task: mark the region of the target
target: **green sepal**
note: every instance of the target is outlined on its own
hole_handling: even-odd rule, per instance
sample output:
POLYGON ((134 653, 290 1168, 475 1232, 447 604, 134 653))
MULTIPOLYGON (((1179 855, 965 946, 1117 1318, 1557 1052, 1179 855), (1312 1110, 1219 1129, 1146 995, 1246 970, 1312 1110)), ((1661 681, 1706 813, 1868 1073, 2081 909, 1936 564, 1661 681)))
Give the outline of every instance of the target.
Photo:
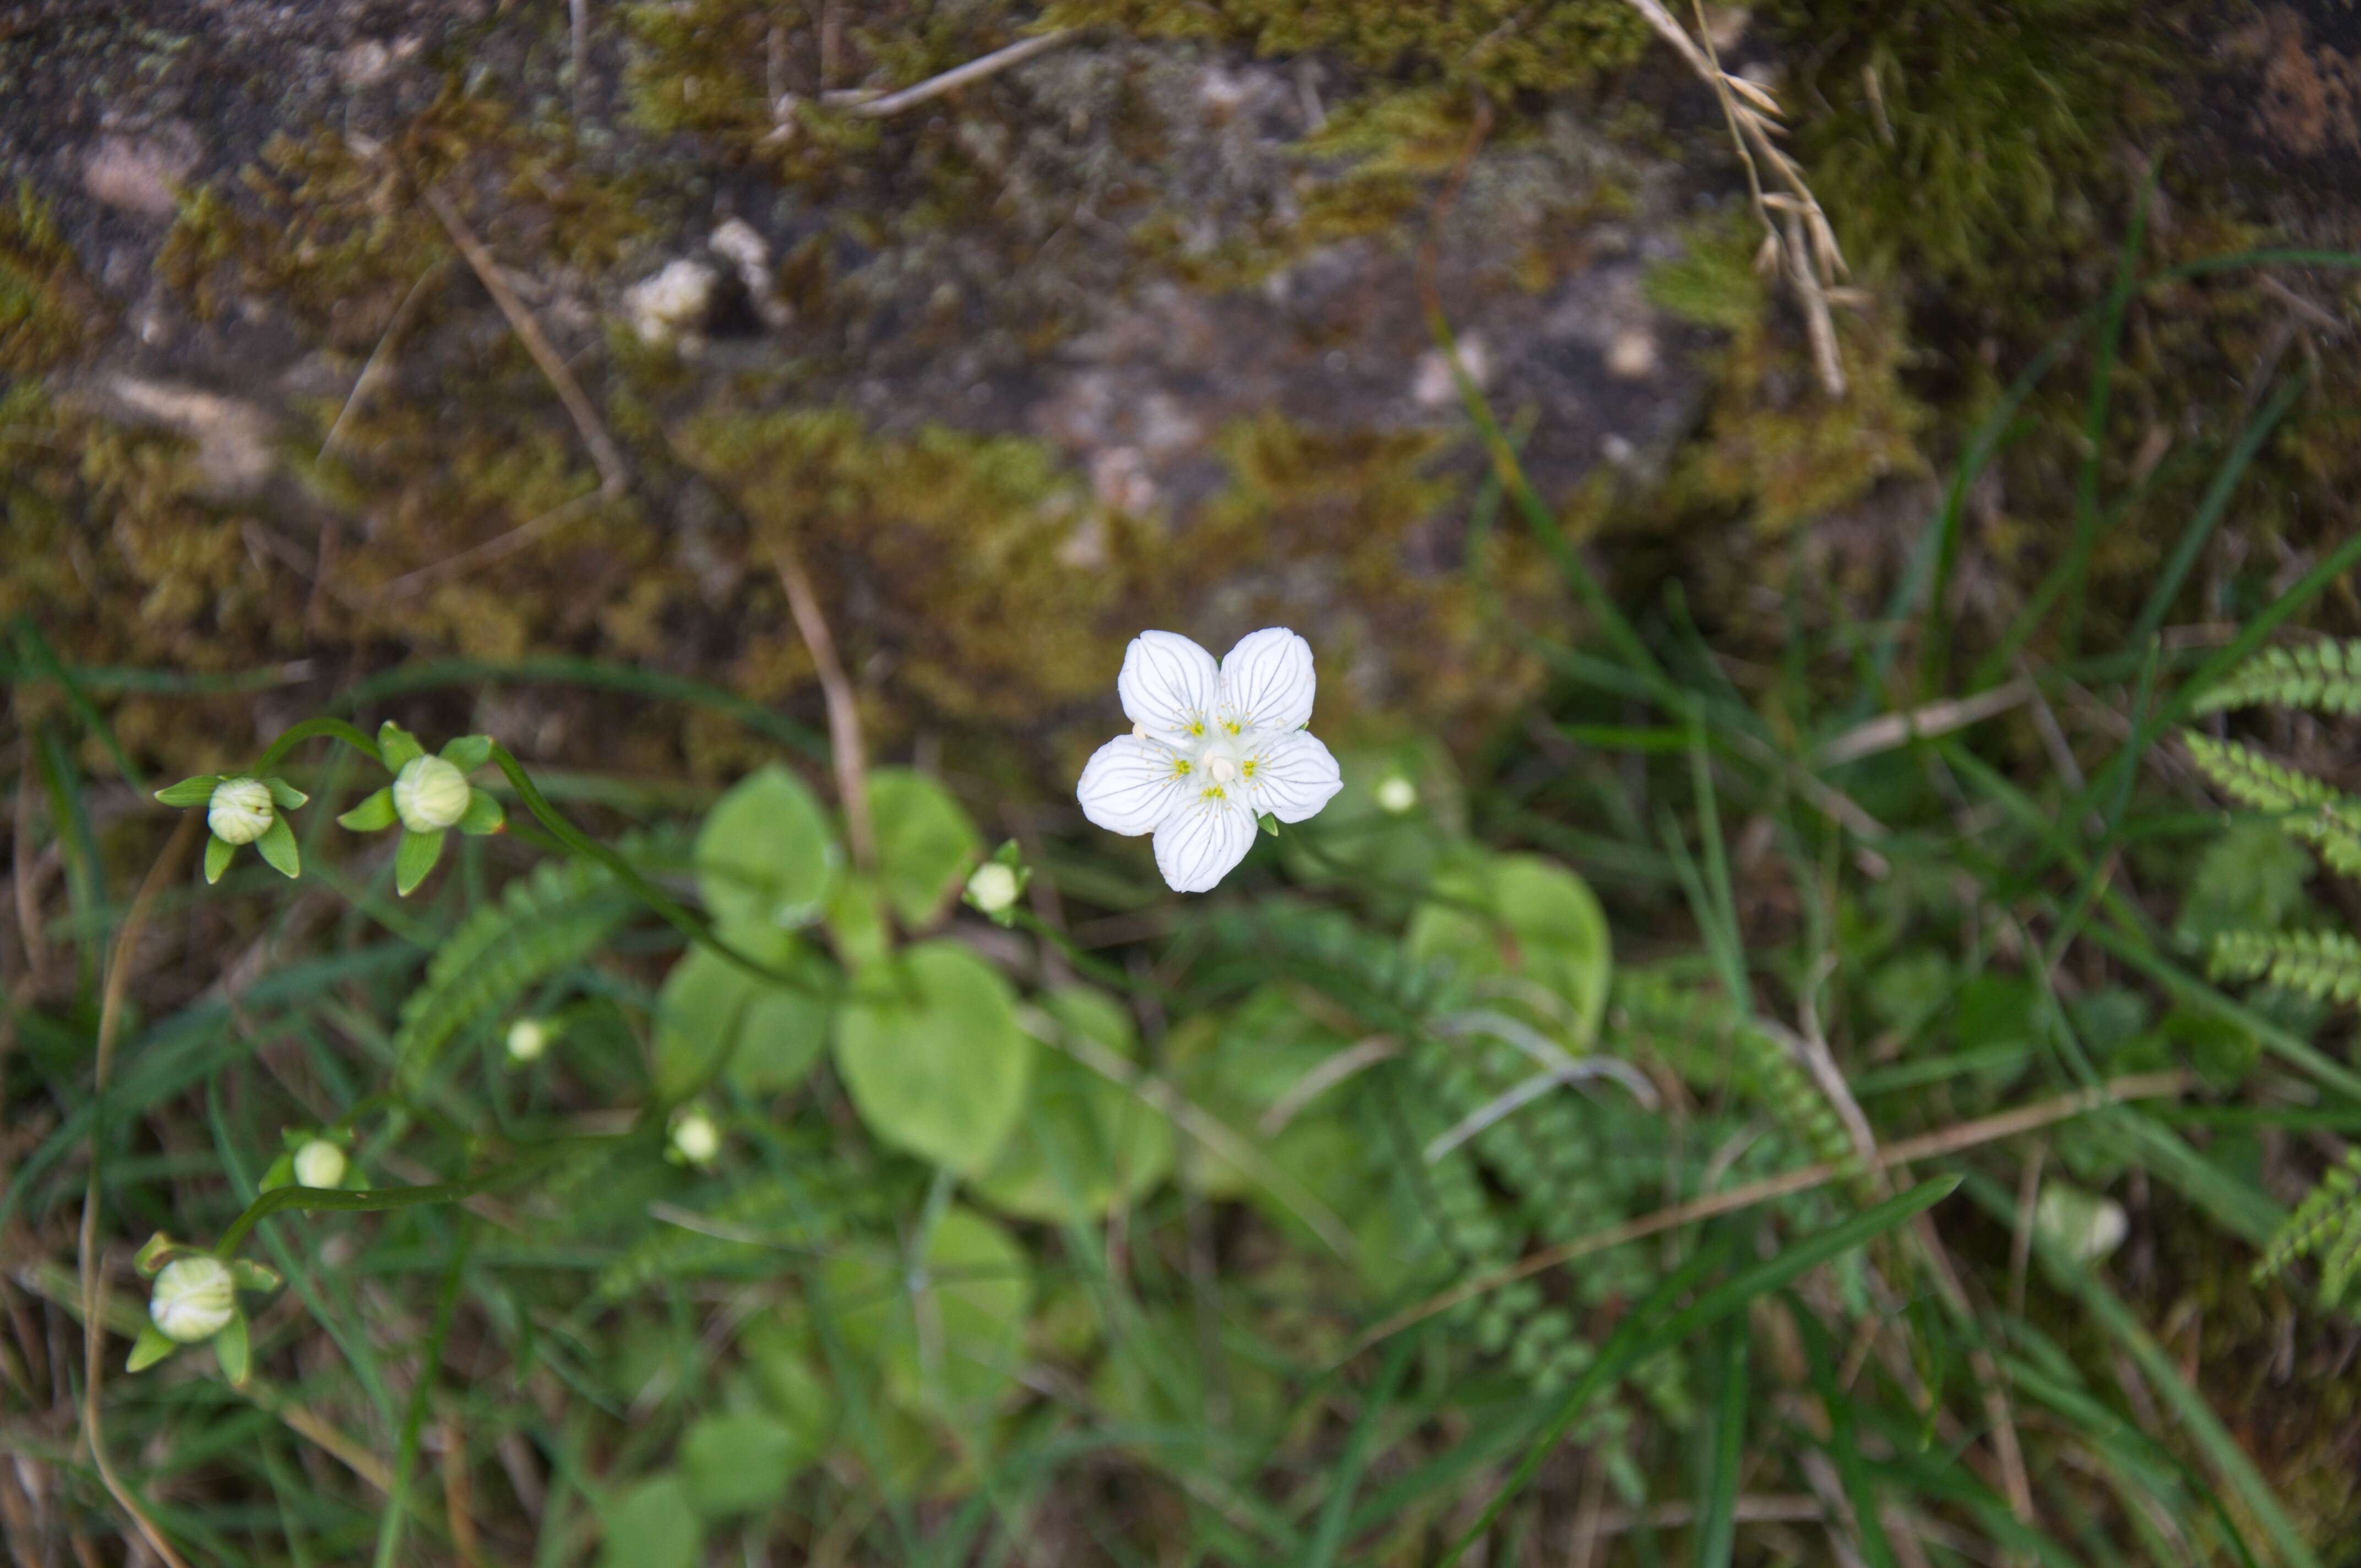
POLYGON ((990 860, 1023 872, 1023 866, 1021 850, 1018 841, 1014 837, 1005 840, 993 853, 990 860))
POLYGON ((181 1246, 164 1233, 159 1230, 138 1249, 134 1260, 136 1269, 144 1277, 152 1278, 181 1246))
POLYGON ((208 805, 214 789, 222 782, 220 775, 197 775, 155 792, 155 798, 160 803, 169 806, 182 808, 208 805))
POLYGON ((297 789, 282 778, 271 777, 262 781, 280 810, 292 810, 306 805, 310 797, 303 792, 297 789))
POLYGON ((180 1348, 179 1344, 168 1337, 150 1321, 142 1322, 126 1364, 126 1373, 137 1373, 159 1362, 180 1348))
POLYGON ((258 1183, 258 1191, 267 1193, 293 1184, 292 1154, 282 1153, 267 1168, 258 1183))
POLYGON ((462 773, 471 773, 489 761, 495 740, 489 734, 470 734, 453 738, 441 749, 440 756, 459 769, 462 773))
POLYGON ((274 815, 269 827, 255 843, 258 852, 266 862, 291 880, 301 875, 300 850, 290 826, 284 817, 274 815))
POLYGON ((389 719, 381 725, 378 739, 380 760, 389 772, 397 773, 410 762, 424 754, 423 748, 414 736, 389 719))
POLYGON ((223 839, 209 837, 203 862, 205 879, 208 884, 217 883, 229 863, 234 853, 234 847, 223 839))
POLYGON ((1274 816, 1265 813, 1258 816, 1258 823, 1263 833, 1275 839, 1279 836, 1279 821, 1274 816))
POLYGON ((471 787, 468 807, 456 827, 460 833, 471 836, 482 836, 501 831, 505 826, 505 813, 499 801, 483 789, 471 787))
POLYGON ((214 1337, 213 1343, 225 1378, 233 1387, 242 1387, 248 1378, 251 1369, 250 1335, 247 1318, 242 1310, 234 1311, 229 1322, 214 1337))
POLYGON ((405 828, 401 834, 395 862, 397 894, 406 896, 433 871, 442 852, 445 835, 445 830, 419 833, 405 828))
POLYGON ((267 1293, 279 1289, 283 1284, 282 1276, 269 1266, 247 1259, 236 1259, 230 1265, 237 1289, 267 1293))
POLYGON ((375 791, 336 819, 340 826, 356 832, 370 832, 381 830, 393 825, 398 817, 390 792, 390 786, 375 791))

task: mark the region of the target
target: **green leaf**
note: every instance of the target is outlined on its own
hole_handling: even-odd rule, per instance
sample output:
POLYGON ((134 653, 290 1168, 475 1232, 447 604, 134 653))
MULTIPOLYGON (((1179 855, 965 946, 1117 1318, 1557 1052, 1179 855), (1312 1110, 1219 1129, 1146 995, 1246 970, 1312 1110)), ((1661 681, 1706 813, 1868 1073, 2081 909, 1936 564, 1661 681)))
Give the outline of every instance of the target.
POLYGON ((1284 840, 1282 852, 1291 874, 1307 883, 1332 883, 1345 876, 1356 877, 1398 894, 1414 894, 1425 885, 1439 861, 1466 831, 1464 794, 1447 749, 1429 737, 1414 736, 1389 746, 1344 749, 1336 752, 1343 787, 1318 816, 1301 824, 1284 840), (1389 801, 1398 801, 1401 784, 1407 784, 1412 801, 1406 810, 1389 809, 1389 801))
POLYGON ((126 1373, 137 1373, 170 1355, 181 1346, 168 1337, 150 1321, 143 1321, 126 1365, 126 1373))
POLYGON ((694 1508, 708 1517, 758 1511, 777 1501, 806 1457, 795 1431, 769 1415, 748 1413, 707 1415, 690 1425, 677 1450, 682 1479, 694 1508))
POLYGON ((702 1533, 688 1491, 678 1475, 664 1471, 629 1488, 604 1516, 605 1535, 598 1561, 601 1568, 695 1568, 702 1554, 702 1533))
POLYGON ((300 850, 290 826, 284 817, 274 815, 269 826, 255 844, 258 852, 266 862, 291 879, 299 878, 301 872, 300 850))
POLYGON ((243 1310, 234 1310, 227 1324, 214 1336, 212 1342, 225 1378, 233 1387, 242 1387, 247 1380, 251 1370, 250 1339, 247 1320, 243 1310))
POLYGON ((495 741, 489 734, 469 734, 456 737, 445 743, 439 754, 464 773, 471 773, 489 762, 495 741))
POLYGON ((843 877, 829 898, 826 915, 828 929, 841 961, 849 969, 861 969, 884 960, 892 950, 892 934, 887 925, 882 892, 874 879, 856 874, 843 877))
POLYGON ((217 883, 229 863, 234 853, 234 847, 220 839, 209 837, 203 861, 204 874, 208 884, 217 883))
POLYGON ((183 808, 207 805, 214 790, 221 781, 220 775, 200 775, 192 777, 156 792, 155 798, 165 806, 183 808))
POLYGON ((397 893, 406 896, 433 871, 442 852, 445 833, 442 830, 421 834, 405 828, 401 833, 395 861, 397 893))
POLYGON ((1537 856, 1463 851, 1436 872, 1433 884, 1435 899, 1417 908, 1405 944, 1415 959, 1448 959, 1468 976, 1511 973, 1537 982, 1565 999, 1572 1011, 1576 1036, 1585 1042, 1594 1036, 1605 1006, 1612 972, 1611 940, 1603 912, 1586 883, 1561 866, 1537 856))
POLYGON ((239 1258, 231 1265, 236 1288, 246 1291, 267 1292, 279 1289, 283 1283, 282 1277, 276 1270, 259 1263, 239 1258))
POLYGON ((393 825, 397 819, 397 813, 391 796, 390 786, 379 788, 336 819, 340 826, 356 832, 379 831, 393 825))
POLYGON ((837 1012, 832 1033, 834 1061, 864 1123, 882 1139, 967 1175, 988 1168, 1025 1107, 1036 1044, 1016 1024, 1009 982, 965 947, 940 941, 916 945, 895 959, 868 967, 857 977, 853 994, 837 1012))
POLYGON ((774 1313, 756 1318, 740 1333, 739 1347, 773 1416, 791 1431, 796 1442, 796 1468, 817 1461, 834 1434, 839 1415, 836 1397, 828 1381, 813 1367, 807 1338, 774 1313))
MULTIPOLYGON (((752 1094, 789 1088, 807 1075, 828 1042, 829 1005, 817 995, 807 995, 765 982, 701 948, 686 952, 667 977, 658 998, 653 1077, 660 1096, 674 1100, 692 1092, 710 1078, 719 1061, 728 1080, 752 1094)), ((732 933, 750 956, 768 964, 808 974, 818 992, 829 977, 825 963, 805 942, 773 927, 732 933)))
POLYGON ((456 826, 457 831, 469 836, 483 836, 500 831, 505 825, 504 810, 498 800, 484 789, 471 787, 468 806, 456 826))
POLYGON ((698 832, 694 853, 700 896, 717 925, 732 931, 763 926, 794 930, 820 919, 836 880, 841 857, 821 806, 808 788, 785 769, 773 764, 758 771, 732 788, 709 810, 698 832))
POLYGON ((829 1298, 840 1307, 840 1325, 848 1345, 882 1362, 888 1390, 906 1406, 942 1415, 977 1418, 1020 1387, 1016 1374, 1025 1361, 1025 1324, 1033 1291, 1025 1251, 1001 1225, 965 1208, 953 1206, 938 1220, 914 1270, 884 1248, 841 1255, 824 1272, 829 1298))
POLYGON ((278 806, 281 811, 290 811, 306 805, 310 797, 282 778, 271 777, 262 781, 278 806))
POLYGON ((982 851, 982 839, 966 811, 939 782, 913 769, 880 768, 870 773, 867 787, 875 836, 878 868, 886 899, 906 929, 919 930, 931 923, 948 905, 982 851))
POLYGON ((423 748, 414 736, 389 719, 381 725, 378 737, 378 742, 381 762, 390 773, 397 773, 410 762, 424 754, 423 748))
MULTIPOLYGON (((1175 1150, 1170 1120, 1125 1087, 1112 1082, 1060 1051, 1048 1051, 1036 1059, 1030 1093, 1016 1129, 991 1168, 973 1184, 977 1194, 995 1208, 1019 1217, 1055 1223, 1091 1223, 1147 1193, 1172 1169, 1175 1150)), ((1120 1003, 1103 993, 1077 987, 1045 995, 1039 1002, 1065 1028, 1131 1058, 1137 1054, 1131 1019, 1120 1003)))

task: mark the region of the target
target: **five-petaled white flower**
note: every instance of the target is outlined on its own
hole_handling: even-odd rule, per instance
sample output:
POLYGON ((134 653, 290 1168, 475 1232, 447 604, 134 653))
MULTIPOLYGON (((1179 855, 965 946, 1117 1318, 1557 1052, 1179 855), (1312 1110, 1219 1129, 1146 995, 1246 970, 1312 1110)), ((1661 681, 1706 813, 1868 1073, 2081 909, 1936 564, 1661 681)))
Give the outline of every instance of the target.
POLYGON ((1315 686, 1312 654, 1305 640, 1286 628, 1268 628, 1243 638, 1219 663, 1191 639, 1161 630, 1144 631, 1129 644, 1118 679, 1118 695, 1134 730, 1102 746, 1084 768, 1076 792, 1086 817, 1102 828, 1127 835, 1153 834, 1156 860, 1169 884, 1178 892, 1208 892, 1246 857, 1261 813, 1290 824, 1315 816, 1342 787, 1338 764, 1323 744, 1303 729, 1312 714, 1315 686))

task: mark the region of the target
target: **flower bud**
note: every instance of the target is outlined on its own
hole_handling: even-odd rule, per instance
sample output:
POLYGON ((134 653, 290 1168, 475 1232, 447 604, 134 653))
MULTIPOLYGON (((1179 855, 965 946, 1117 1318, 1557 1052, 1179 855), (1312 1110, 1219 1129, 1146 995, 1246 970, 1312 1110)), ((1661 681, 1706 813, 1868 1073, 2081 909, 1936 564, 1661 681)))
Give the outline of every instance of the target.
POLYGON ((429 754, 414 758, 401 767, 390 789, 397 815, 404 828, 418 834, 445 830, 457 824, 467 811, 471 792, 459 768, 443 758, 429 754))
POLYGON ((269 829, 275 816, 275 804, 269 790, 261 781, 249 777, 225 778, 214 787, 209 799, 207 819, 212 836, 230 845, 245 845, 258 840, 269 829))
POLYGON ((347 1156, 335 1142, 317 1137, 303 1144, 293 1156, 292 1169, 295 1180, 301 1186, 316 1189, 332 1189, 340 1185, 347 1168, 347 1156))
POLYGON ((967 892, 975 907, 988 915, 997 914, 1012 906, 1019 893, 1018 878, 1014 869, 1002 861, 991 861, 980 865, 969 878, 967 892))
POLYGON ((2123 1207, 2113 1200, 2058 1182, 2044 1184, 2034 1210, 2035 1234, 2081 1262, 2095 1262, 2114 1251, 2127 1236, 2128 1222, 2123 1207))
POLYGON ((711 1117, 701 1108, 690 1106, 675 1111, 670 1124, 671 1151, 681 1162, 699 1167, 710 1164, 720 1152, 720 1132, 711 1117))
POLYGON ((1418 791, 1411 780, 1398 773, 1389 775, 1376 786, 1375 795, 1376 802, 1382 810, 1394 815, 1402 815, 1411 810, 1418 803, 1418 791))
POLYGON ((538 1018, 526 1017, 518 1019, 511 1024, 506 1036, 506 1049, 511 1058, 520 1063, 527 1063, 539 1059, 546 1051, 552 1036, 547 1025, 538 1018))
POLYGON ((178 1343, 196 1343, 211 1338, 227 1325, 236 1312, 234 1275, 228 1266, 214 1256, 199 1255, 180 1257, 164 1266, 154 1282, 148 1313, 160 1332, 178 1343))

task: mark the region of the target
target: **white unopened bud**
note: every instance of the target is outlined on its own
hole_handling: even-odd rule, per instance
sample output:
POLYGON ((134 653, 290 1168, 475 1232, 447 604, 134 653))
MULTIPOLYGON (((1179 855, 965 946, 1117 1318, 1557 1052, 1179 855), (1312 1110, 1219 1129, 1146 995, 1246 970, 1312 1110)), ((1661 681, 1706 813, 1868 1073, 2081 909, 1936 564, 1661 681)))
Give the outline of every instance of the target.
POLYGON ((537 1018, 519 1018, 511 1024, 506 1036, 506 1049, 511 1059, 521 1063, 527 1063, 539 1059, 547 1050, 550 1041, 550 1032, 546 1025, 537 1018))
POLYGON ((234 846, 253 843, 269 829, 275 817, 275 803, 269 788, 261 781, 249 777, 235 777, 222 780, 209 796, 207 821, 212 836, 234 846))
POLYGON ((165 1265, 155 1280, 149 1304, 150 1318, 164 1336, 180 1343, 196 1343, 211 1338, 227 1325, 236 1311, 234 1276, 227 1265, 210 1255, 183 1256, 165 1265))
POLYGON ((1418 803, 1418 791, 1409 779, 1399 774, 1392 774, 1381 781, 1376 787, 1375 799, 1379 807, 1389 814, 1401 815, 1411 811, 1418 803))
POLYGON ((467 811, 471 793, 464 775, 455 764, 431 753, 412 759, 401 769, 391 787, 393 804, 403 827, 412 832, 424 833, 446 829, 457 824, 467 811))
POLYGON ((2043 1187, 2035 1207, 2034 1228, 2044 1239, 2081 1262, 2094 1262, 2113 1253, 2127 1236, 2128 1223, 2125 1210, 2113 1200, 2054 1181, 2043 1187))
POLYGON ((976 869, 968 881, 967 891, 976 908, 987 914, 997 914, 1009 908, 1016 899, 1019 891, 1017 874, 1010 866, 999 861, 987 861, 976 869))
POLYGON ((348 1162, 345 1150, 328 1139, 316 1138, 304 1143, 293 1156, 292 1170, 295 1180, 301 1186, 316 1189, 333 1189, 340 1185, 345 1176, 348 1162))
POLYGON ((671 1147, 683 1162, 700 1167, 710 1164, 720 1151, 720 1132, 709 1114, 697 1107, 685 1107, 674 1113, 670 1126, 671 1147))

